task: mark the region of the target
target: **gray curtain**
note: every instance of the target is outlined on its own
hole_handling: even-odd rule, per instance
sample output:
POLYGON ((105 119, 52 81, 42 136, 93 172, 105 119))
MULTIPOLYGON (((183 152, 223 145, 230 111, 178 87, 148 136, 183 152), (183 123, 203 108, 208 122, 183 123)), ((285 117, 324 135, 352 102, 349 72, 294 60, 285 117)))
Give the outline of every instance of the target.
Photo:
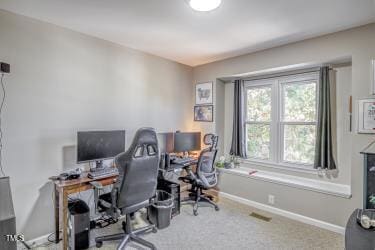
POLYGON ((234 85, 234 105, 233 120, 233 124, 232 141, 230 153, 232 155, 239 156, 244 158, 246 157, 245 136, 245 129, 243 117, 243 104, 244 106, 243 99, 243 93, 244 85, 242 80, 235 80, 234 85))
POLYGON ((320 70, 320 78, 318 108, 318 123, 316 135, 315 157, 314 162, 314 168, 318 168, 327 169, 331 170, 336 169, 336 166, 333 155, 332 141, 333 137, 331 125, 332 121, 331 122, 332 113, 331 109, 330 86, 329 67, 322 67, 320 70))

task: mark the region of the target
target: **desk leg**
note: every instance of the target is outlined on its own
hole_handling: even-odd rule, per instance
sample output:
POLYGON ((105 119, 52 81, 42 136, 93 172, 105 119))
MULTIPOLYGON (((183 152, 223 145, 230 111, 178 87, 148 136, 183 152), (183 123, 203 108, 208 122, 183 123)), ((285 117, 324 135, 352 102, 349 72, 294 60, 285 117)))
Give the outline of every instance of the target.
POLYGON ((58 244, 60 237, 60 232, 59 234, 60 228, 59 214, 60 210, 60 195, 59 191, 56 184, 55 186, 54 184, 54 201, 55 225, 55 243, 58 244))
POLYGON ((67 250, 68 248, 68 237, 67 233, 68 221, 68 195, 67 191, 63 190, 63 199, 62 203, 63 203, 62 207, 63 219, 63 240, 63 250, 67 250))

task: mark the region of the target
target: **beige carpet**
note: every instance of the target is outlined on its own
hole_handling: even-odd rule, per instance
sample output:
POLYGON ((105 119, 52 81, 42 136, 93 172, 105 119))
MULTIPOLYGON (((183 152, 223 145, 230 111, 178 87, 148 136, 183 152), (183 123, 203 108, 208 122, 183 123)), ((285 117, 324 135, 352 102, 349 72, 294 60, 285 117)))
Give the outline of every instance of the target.
MULTIPOLYGON (((344 236, 335 233, 265 212, 222 198, 220 204, 221 210, 217 212, 212 207, 203 207, 199 208, 199 215, 195 217, 192 213, 192 208, 188 205, 183 207, 181 213, 171 221, 171 226, 163 230, 159 230, 156 234, 151 233, 143 236, 143 238, 154 243, 159 250, 170 249, 264 249, 325 249, 329 250, 340 249, 344 249, 344 236), (255 212, 273 218, 268 222, 249 216, 250 212, 255 212)), ((103 235, 113 233, 121 232, 121 224, 118 223, 103 230, 96 230, 92 232, 92 242, 95 235, 103 235)), ((46 249, 50 250, 61 249, 60 245, 48 244, 44 246, 35 247, 34 249, 46 249)), ((117 242, 104 243, 102 250, 116 249, 117 242)), ((140 250, 144 248, 134 243, 130 243, 127 248, 140 250)), ((141 224, 140 216, 137 216, 136 223, 141 224)), ((96 249, 93 241, 93 247, 90 249, 96 249)))

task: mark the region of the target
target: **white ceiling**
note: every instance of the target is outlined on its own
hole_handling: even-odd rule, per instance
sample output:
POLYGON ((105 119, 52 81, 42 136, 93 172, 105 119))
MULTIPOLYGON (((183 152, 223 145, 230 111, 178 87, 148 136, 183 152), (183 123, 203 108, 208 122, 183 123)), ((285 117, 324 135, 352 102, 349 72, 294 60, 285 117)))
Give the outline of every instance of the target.
POLYGON ((301 40, 369 23, 375 22, 375 0, 222 0, 222 5, 217 9, 208 13, 202 13, 194 11, 189 7, 185 0, 0 0, 0 8, 13 12, 38 19, 143 51, 189 65, 194 66, 263 49, 301 40))

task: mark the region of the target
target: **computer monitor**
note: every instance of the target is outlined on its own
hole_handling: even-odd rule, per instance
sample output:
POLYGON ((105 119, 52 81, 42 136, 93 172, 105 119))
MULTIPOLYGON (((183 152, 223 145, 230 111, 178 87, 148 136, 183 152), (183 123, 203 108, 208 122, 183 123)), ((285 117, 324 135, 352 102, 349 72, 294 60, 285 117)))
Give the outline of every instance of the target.
POLYGON ((168 133, 159 133, 157 134, 159 149, 160 153, 170 153, 174 152, 174 133, 170 132, 168 133))
POLYGON ((113 158, 117 155, 125 151, 125 130, 113 130, 111 131, 83 131, 77 132, 77 163, 82 163, 87 162, 96 161, 97 167, 101 167, 102 160, 113 158))
POLYGON ((178 132, 174 134, 174 152, 183 152, 196 151, 201 149, 201 133, 199 132, 178 132))

